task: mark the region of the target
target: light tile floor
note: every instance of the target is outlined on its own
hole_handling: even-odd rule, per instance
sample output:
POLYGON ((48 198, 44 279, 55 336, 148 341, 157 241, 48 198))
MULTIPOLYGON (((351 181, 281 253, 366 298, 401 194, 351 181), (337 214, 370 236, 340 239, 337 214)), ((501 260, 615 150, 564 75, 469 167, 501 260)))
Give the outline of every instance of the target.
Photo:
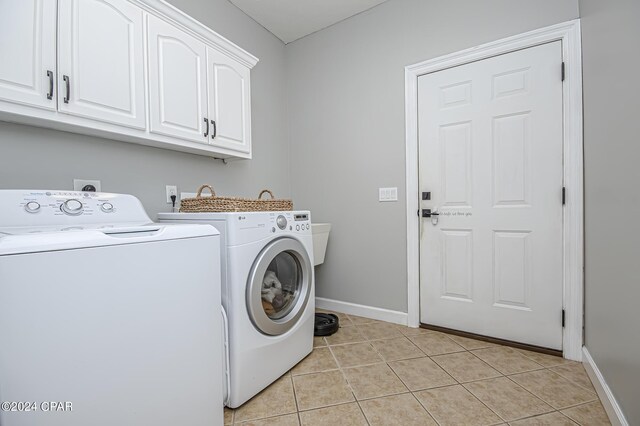
POLYGON ((582 425, 586 426, 610 424, 592 385, 581 364, 551 356, 423 329, 416 329, 339 313, 341 328, 337 333, 327 338, 314 338, 314 352, 269 387, 238 409, 225 409, 225 424, 260 425, 441 425, 582 425))

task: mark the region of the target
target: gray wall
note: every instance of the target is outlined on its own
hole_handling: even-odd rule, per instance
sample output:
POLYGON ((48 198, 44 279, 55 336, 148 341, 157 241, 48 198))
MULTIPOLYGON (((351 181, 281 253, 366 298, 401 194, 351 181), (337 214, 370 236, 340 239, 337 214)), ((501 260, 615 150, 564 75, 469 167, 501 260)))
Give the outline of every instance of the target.
POLYGON ((287 52, 289 135, 291 146, 292 192, 296 202, 311 208, 314 220, 333 223, 325 264, 317 268, 316 295, 323 297, 407 312, 404 107, 404 66, 494 40, 578 17, 578 0, 551 0, 529 1, 495 0, 479 1, 457 0, 391 0, 373 9, 288 45, 287 52), (394 186, 399 187, 399 201, 395 203, 377 203, 377 187, 394 186))
POLYGON ((636 0, 580 0, 583 39, 585 188, 585 279, 585 314, 586 346, 603 374, 631 425, 640 425, 640 318, 638 307, 640 296, 640 192, 638 188, 640 182, 640 127, 638 117, 640 110, 640 57, 637 52, 640 39, 640 3, 636 0))
POLYGON ((73 178, 101 179, 103 191, 131 193, 139 197, 153 218, 158 211, 168 211, 169 207, 165 202, 165 184, 177 184, 179 191, 193 192, 201 183, 212 183, 221 194, 255 196, 264 186, 275 190, 276 196, 288 197, 290 193, 289 174, 289 150, 286 135, 285 86, 285 48, 282 42, 226 0, 169 0, 175 5, 259 58, 259 62, 252 71, 252 104, 253 160, 232 162, 228 165, 205 157, 74 134, 5 123, 0 123, 0 188, 48 188, 71 189, 73 178))

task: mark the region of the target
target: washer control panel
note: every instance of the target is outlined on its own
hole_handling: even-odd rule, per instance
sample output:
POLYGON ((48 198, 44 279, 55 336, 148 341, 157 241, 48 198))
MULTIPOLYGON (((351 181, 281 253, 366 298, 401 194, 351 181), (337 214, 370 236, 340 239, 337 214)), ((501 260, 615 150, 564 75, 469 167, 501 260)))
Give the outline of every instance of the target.
POLYGON ((151 222, 139 200, 131 195, 72 191, 36 190, 0 190, 0 223, 4 226, 43 226, 72 223, 84 224, 114 222, 151 222))

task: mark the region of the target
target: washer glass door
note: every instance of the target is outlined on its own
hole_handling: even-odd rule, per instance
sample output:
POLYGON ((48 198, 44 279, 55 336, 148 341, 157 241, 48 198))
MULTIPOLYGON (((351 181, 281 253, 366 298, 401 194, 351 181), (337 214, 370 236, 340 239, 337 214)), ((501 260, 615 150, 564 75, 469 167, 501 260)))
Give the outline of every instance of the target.
POLYGON ((270 335, 280 335, 291 329, 297 322, 302 315, 307 305, 311 289, 312 267, 308 254, 300 241, 292 238, 282 238, 271 242, 261 251, 254 264, 250 275, 247 291, 247 300, 248 310, 253 323, 261 332, 270 335))

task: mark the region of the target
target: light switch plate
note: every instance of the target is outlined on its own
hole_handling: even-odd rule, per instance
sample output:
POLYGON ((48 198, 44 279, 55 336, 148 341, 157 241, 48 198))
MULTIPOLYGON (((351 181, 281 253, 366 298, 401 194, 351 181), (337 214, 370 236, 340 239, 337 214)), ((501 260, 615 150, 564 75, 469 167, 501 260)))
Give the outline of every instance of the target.
POLYGON ((386 188, 379 188, 379 201, 382 202, 390 202, 397 201, 398 199, 398 194, 397 187, 388 187, 386 188))

